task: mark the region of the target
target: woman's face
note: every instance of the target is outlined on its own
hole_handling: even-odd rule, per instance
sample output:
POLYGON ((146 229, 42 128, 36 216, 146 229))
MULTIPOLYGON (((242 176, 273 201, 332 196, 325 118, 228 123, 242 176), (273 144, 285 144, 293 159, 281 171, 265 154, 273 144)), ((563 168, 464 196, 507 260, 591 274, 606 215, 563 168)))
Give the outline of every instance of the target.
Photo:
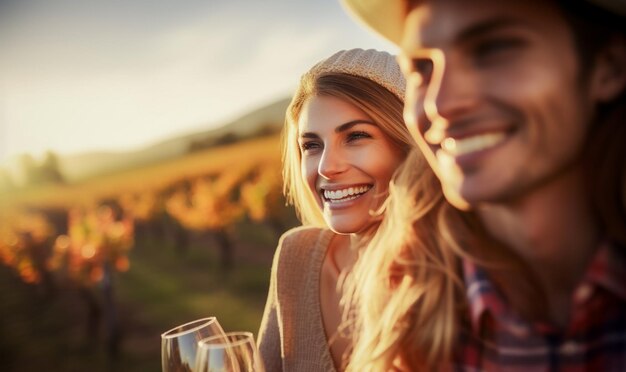
POLYGON ((371 212, 381 206, 388 192, 388 185, 392 175, 404 158, 402 151, 395 146, 376 123, 360 109, 340 99, 329 96, 315 96, 305 101, 298 123, 298 138, 301 154, 301 170, 309 189, 313 194, 330 229, 338 233, 346 234, 362 232, 374 222, 371 212))

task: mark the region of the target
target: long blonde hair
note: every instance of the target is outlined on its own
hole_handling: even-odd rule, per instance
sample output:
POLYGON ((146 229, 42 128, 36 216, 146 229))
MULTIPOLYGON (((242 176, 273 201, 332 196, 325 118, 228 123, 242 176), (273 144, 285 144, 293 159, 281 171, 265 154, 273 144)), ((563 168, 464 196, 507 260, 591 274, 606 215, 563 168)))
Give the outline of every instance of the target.
POLYGON ((308 74, 304 75, 296 92, 287 110, 285 124, 282 135, 282 152, 284 192, 288 202, 293 204, 300 219, 303 224, 322 227, 326 227, 322 214, 313 194, 308 188, 301 171, 301 155, 298 143, 298 122, 303 105, 312 96, 332 96, 351 104, 363 111, 375 122, 392 143, 406 155, 415 143, 403 123, 402 113, 403 107, 403 101, 395 95, 380 85, 366 78, 342 73, 326 73, 318 76, 308 74))
POLYGON ((457 210, 444 199, 439 182, 419 150, 413 149, 399 170, 390 187, 390 193, 383 221, 369 244, 362 252, 346 282, 347 289, 343 301, 351 310, 344 315, 344 321, 353 327, 353 347, 347 371, 389 371, 399 360, 411 370, 432 370, 441 367, 441 362, 450 359, 459 329, 459 314, 465 307, 463 283, 459 275, 459 258, 467 255, 461 248, 471 236, 472 217, 457 210))

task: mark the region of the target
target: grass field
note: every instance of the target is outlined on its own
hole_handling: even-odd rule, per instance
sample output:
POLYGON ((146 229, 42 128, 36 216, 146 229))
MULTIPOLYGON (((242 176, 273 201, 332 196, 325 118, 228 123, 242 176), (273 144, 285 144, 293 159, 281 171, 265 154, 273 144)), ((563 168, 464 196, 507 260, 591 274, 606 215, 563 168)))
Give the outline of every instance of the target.
POLYGON ((237 241, 236 249, 255 250, 253 259, 244 257, 251 252, 240 252, 233 271, 225 275, 220 269, 209 241, 199 240, 191 246, 186 255, 180 256, 171 244, 156 240, 147 240, 133 250, 131 256, 132 267, 127 273, 116 273, 114 287, 119 321, 122 332, 120 356, 112 360, 107 358, 102 340, 104 334, 85 334, 86 308, 80 297, 70 288, 51 297, 45 297, 36 286, 24 284, 5 268, 0 271, 0 288, 3 300, 0 305, 0 371, 160 371, 160 333, 172 327, 201 317, 217 316, 225 330, 245 330, 257 333, 266 296, 274 238, 257 226, 241 226, 248 230, 256 229, 257 236, 266 234, 264 241, 251 242, 244 239, 237 241))

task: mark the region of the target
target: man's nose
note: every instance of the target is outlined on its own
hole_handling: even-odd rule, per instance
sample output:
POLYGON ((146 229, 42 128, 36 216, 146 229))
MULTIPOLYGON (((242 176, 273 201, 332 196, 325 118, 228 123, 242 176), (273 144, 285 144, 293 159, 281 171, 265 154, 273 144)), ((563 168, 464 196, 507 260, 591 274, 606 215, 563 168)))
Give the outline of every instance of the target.
POLYGON ((464 115, 477 104, 478 92, 480 88, 480 84, 476 73, 468 64, 468 62, 442 53, 442 61, 434 65, 434 71, 424 97, 424 112, 431 122, 443 119, 449 122, 454 120, 464 115))

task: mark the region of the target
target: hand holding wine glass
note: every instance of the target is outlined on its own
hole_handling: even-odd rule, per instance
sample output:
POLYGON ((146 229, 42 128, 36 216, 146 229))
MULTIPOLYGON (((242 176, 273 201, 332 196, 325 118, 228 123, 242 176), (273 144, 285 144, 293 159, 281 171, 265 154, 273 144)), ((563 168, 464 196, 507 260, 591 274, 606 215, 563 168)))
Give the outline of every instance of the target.
POLYGON ((162 345, 162 372, 191 372, 195 362, 198 345, 198 341, 211 336, 225 337, 225 333, 215 317, 209 317, 196 320, 176 327, 166 332, 161 335, 162 345))
POLYGON ((229 332, 223 336, 219 335, 206 338, 198 342, 198 349, 194 372, 264 372, 264 367, 259 355, 253 335, 249 332, 229 332))

